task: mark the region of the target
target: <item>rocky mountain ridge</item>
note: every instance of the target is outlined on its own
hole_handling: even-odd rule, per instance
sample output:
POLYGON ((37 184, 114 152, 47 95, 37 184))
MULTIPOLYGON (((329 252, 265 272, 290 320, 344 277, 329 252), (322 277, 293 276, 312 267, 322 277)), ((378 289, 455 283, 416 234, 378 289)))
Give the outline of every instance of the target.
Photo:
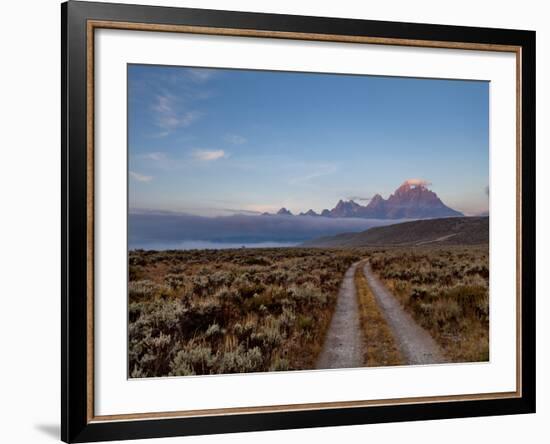
MULTIPOLYGON (((330 210, 325 208, 320 214, 311 209, 306 212, 302 212, 297 216, 345 218, 351 217, 358 218, 387 219, 419 219, 464 216, 461 212, 455 210, 444 204, 437 194, 429 189, 424 181, 414 180, 407 180, 385 200, 379 193, 372 197, 368 204, 364 206, 352 200, 339 200, 335 207, 330 210)), ((281 208, 276 215, 294 216, 287 208, 281 208)), ((268 212, 263 215, 270 215, 268 212)))

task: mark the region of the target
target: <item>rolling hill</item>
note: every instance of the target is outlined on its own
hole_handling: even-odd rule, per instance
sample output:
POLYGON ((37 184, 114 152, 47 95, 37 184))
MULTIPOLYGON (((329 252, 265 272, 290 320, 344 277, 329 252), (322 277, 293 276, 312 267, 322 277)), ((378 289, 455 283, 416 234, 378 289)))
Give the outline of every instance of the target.
POLYGON ((489 242, 489 217, 450 217, 449 218, 427 219, 371 228, 365 231, 357 233, 344 233, 333 236, 322 237, 305 242, 301 246, 314 247, 333 247, 337 248, 348 247, 423 245, 427 244, 442 245, 469 245, 484 244, 489 242))

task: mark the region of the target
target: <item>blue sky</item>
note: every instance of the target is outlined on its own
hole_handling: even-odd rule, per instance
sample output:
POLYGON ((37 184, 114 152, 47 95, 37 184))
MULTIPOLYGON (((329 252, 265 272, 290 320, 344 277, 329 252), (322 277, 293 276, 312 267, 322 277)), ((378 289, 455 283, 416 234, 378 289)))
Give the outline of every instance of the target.
POLYGON ((467 214, 475 214, 488 210, 489 153, 488 112, 489 83, 483 82, 340 75, 128 65, 129 204, 131 209, 168 210, 200 215, 219 215, 247 211, 253 212, 274 211, 283 206, 294 212, 332 208, 338 200, 353 198, 363 205, 377 192, 386 198, 404 181, 411 178, 423 178, 446 204, 467 214))

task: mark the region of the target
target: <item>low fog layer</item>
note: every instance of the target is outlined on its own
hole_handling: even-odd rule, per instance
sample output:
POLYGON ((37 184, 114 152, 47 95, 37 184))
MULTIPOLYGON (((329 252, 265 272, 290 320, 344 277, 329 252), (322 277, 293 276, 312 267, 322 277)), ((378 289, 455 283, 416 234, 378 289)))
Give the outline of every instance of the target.
POLYGON ((303 216, 299 217, 285 216, 256 216, 240 215, 213 217, 207 217, 169 213, 129 213, 128 226, 128 237, 129 249, 167 249, 190 248, 184 245, 202 245, 192 241, 200 241, 205 244, 242 244, 248 246, 272 244, 291 245, 322 236, 334 235, 339 233, 362 231, 374 226, 394 224, 400 220, 390 220, 347 218, 332 218, 303 216))

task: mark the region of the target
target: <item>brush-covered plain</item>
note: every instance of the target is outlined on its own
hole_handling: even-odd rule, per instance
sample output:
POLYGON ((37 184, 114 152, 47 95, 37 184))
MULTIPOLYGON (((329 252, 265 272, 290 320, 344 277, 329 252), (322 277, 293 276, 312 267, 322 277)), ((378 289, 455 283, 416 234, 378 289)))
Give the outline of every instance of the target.
MULTIPOLYGON (((487 245, 453 246, 426 246, 338 249, 300 248, 170 251, 132 250, 129 255, 129 376, 134 378, 239 373, 314 369, 332 317, 343 276, 352 263, 368 259, 373 269, 404 308, 439 344, 448 362, 479 362, 489 360, 489 254, 487 245)), ((396 365, 403 364, 381 312, 374 302, 364 305, 362 296, 371 292, 360 272, 356 277, 365 343, 365 365, 396 365)))
POLYGON ((129 259, 129 377, 147 377, 199 375, 307 369, 313 368, 332 315, 343 276, 350 265, 361 257, 357 250, 328 250, 297 248, 276 249, 199 250, 189 251, 130 251, 129 259))

